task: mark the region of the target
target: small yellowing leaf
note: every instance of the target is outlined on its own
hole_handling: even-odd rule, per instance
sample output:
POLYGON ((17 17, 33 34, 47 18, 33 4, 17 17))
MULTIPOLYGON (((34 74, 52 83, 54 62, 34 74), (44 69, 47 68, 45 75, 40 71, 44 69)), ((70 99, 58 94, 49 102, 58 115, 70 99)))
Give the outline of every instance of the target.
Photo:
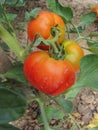
POLYGON ((95 114, 94 118, 92 119, 87 127, 88 128, 92 128, 98 126, 98 114, 95 114))

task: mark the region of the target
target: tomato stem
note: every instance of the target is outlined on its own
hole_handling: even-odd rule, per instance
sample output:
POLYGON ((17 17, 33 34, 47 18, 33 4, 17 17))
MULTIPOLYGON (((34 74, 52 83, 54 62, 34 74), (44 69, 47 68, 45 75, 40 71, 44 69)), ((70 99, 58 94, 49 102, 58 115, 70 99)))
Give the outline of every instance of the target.
POLYGON ((89 37, 97 37, 98 36, 98 32, 94 32, 94 33, 89 34, 89 37))
POLYGON ((12 35, 15 37, 16 37, 16 35, 13 27, 8 19, 3 5, 1 3, 0 6, 2 10, 4 19, 5 20, 9 30, 10 30, 12 35))
POLYGON ((72 119, 75 124, 79 129, 79 130, 83 130, 79 124, 74 117, 70 114, 68 114, 70 119, 72 119))
POLYGON ((66 25, 67 32, 68 38, 69 40, 70 38, 69 28, 67 24, 66 25))
POLYGON ((74 27, 77 32, 78 36, 79 38, 80 36, 80 34, 78 29, 76 25, 75 25, 71 22, 70 22, 73 27, 73 29, 74 27))
POLYGON ((54 130, 50 128, 47 120, 46 113, 45 115, 44 103, 40 95, 39 94, 39 98, 37 98, 37 100, 39 104, 40 108, 43 121, 45 130, 54 130))
POLYGON ((3 26, 4 25, 0 24, 0 36, 2 40, 6 43, 11 50, 15 53, 19 60, 23 62, 24 60, 24 50, 21 46, 17 39, 10 34, 3 26))

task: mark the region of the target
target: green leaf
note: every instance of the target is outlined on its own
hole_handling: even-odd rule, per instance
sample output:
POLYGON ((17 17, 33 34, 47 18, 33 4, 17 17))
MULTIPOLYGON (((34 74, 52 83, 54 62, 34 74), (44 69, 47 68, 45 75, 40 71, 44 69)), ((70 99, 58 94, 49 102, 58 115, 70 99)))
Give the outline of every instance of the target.
POLYGON ((47 0, 48 5, 50 10, 55 13, 61 16, 65 21, 66 23, 66 21, 69 22, 70 22, 73 17, 73 13, 70 7, 65 7, 60 4, 58 0, 47 0))
POLYGON ((98 127, 93 127, 95 128, 90 128, 87 130, 98 130, 98 127))
POLYGON ((98 54, 98 43, 97 43, 93 45, 88 48, 92 53, 97 54, 98 54))
POLYGON ((17 65, 13 67, 4 74, 5 77, 11 79, 13 79, 21 83, 25 83, 23 84, 28 85, 28 83, 26 79, 25 78, 23 70, 23 65, 17 65))
POLYGON ((80 69, 81 67, 80 71, 81 69, 80 75, 77 80, 75 84, 67 91, 66 92, 66 97, 67 99, 72 98, 74 98, 81 89, 85 87, 90 87, 90 88, 98 90, 98 54, 90 54, 85 56, 84 56, 81 61, 80 64, 80 69))
POLYGON ((56 108, 52 106, 49 106, 45 108, 46 113, 48 120, 55 119, 62 119, 64 116, 64 112, 63 112, 56 108))
POLYGON ((62 106, 61 107, 65 113, 71 113, 73 109, 73 105, 71 101, 65 99, 60 97, 58 97, 57 99, 56 97, 56 102, 60 105, 58 106, 62 106))
POLYGON ((82 16, 80 19, 80 26, 87 26, 96 20, 96 13, 95 12, 91 12, 83 15, 82 16))
POLYGON ((87 40, 88 47, 89 47, 95 44, 97 40, 94 41, 89 39, 90 40, 87 40))
POLYGON ((0 130, 19 130, 19 129, 9 124, 1 124, 0 126, 0 130))
POLYGON ((0 46, 3 50, 8 52, 9 51, 9 47, 3 42, 1 44, 0 42, 0 46))
POLYGON ((98 37, 98 32, 92 32, 94 33, 90 33, 89 36, 89 37, 93 38, 91 37, 98 37))
MULTIPOLYGON (((67 32, 72 33, 77 33, 77 32, 76 28, 72 27, 74 28, 68 28, 67 32)), ((83 31, 86 31, 84 30, 86 29, 81 26, 77 26, 77 30, 78 28, 79 33, 83 33, 83 31)))
POLYGON ((26 109, 27 105, 26 99, 22 96, 11 90, 3 88, 0 88, 0 124, 4 124, 9 122, 12 121, 13 121, 21 117, 21 115, 22 117, 26 109))
POLYGON ((36 8, 32 10, 33 11, 27 12, 25 14, 25 18, 28 22, 29 21, 33 18, 35 18, 39 15, 38 14, 41 10, 41 8, 36 8))
POLYGON ((77 125, 76 127, 75 125, 71 127, 70 130, 76 130, 77 129, 77 125))
POLYGON ((14 21, 17 16, 17 14, 9 13, 6 14, 8 20, 12 22, 13 21, 14 21))
POLYGON ((46 0, 48 4, 49 9, 54 12, 56 12, 57 6, 56 6, 58 2, 59 1, 53 0, 46 0))
POLYGON ((23 6, 26 4, 27 0, 0 0, 0 4, 4 5, 5 6, 14 6, 18 7, 23 6))

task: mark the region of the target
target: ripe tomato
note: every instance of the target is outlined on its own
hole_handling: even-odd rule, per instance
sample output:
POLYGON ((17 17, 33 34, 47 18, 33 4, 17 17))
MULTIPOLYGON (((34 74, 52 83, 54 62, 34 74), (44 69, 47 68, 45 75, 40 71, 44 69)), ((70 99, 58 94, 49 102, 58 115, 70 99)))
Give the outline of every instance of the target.
POLYGON ((30 54, 26 59, 24 63, 24 73, 26 78, 31 84, 32 85, 37 89, 43 92, 52 96, 58 95, 59 94, 71 87, 74 84, 75 80, 75 72, 72 66, 68 61, 60 60, 56 60, 50 57, 49 54, 49 53, 42 51, 38 51, 30 54))
POLYGON ((81 58, 85 55, 84 54, 83 50, 80 46, 79 44, 74 41, 70 40, 65 40, 63 43, 66 56, 65 55, 65 60, 68 60, 73 66, 75 70, 76 71, 80 69, 80 64, 79 66, 81 58))
POLYGON ((92 12, 96 12, 97 14, 96 13, 96 18, 98 18, 98 6, 97 6, 93 8, 92 7, 92 12))
MULTIPOLYGON (((44 39, 48 39, 48 38, 52 39, 53 37, 51 34, 51 29, 52 27, 57 25, 58 30, 60 31, 60 35, 58 39, 58 42, 61 43, 64 41, 65 35, 65 25, 61 17, 58 15, 48 11, 41 11, 39 12, 37 17, 33 19, 31 19, 28 25, 27 31, 28 37, 32 42, 34 39, 35 34, 39 33, 44 39)), ((40 49, 44 49, 44 50, 49 48, 49 47, 42 44, 40 44, 39 47, 40 49)))

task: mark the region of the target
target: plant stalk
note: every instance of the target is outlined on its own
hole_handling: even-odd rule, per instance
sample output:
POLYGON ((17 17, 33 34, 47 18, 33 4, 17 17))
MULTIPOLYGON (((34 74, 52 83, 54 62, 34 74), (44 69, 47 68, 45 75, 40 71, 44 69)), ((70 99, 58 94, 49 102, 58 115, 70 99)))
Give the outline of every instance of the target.
POLYGON ((0 37, 8 46, 11 50, 15 53, 19 60, 23 62, 25 57, 24 56, 24 50, 21 46, 17 39, 10 35, 10 33, 4 28, 2 24, 0 24, 0 37))
MULTIPOLYGON (((16 35, 13 27, 8 19, 5 11, 4 6, 3 7, 0 3, 0 6, 3 12, 3 15, 5 19, 6 23, 8 26, 8 27, 11 31, 12 35, 16 38, 16 35)), ((4 5, 6 2, 5 0, 5 2, 4 5)))
POLYGON ((48 123, 47 118, 45 113, 44 104, 42 100, 41 101, 41 97, 40 96, 37 100, 39 104, 41 112, 41 114, 43 121, 45 130, 54 130, 50 128, 48 123))
POLYGON ((71 114, 68 114, 69 116, 73 121, 79 129, 79 130, 83 130, 79 124, 74 118, 71 114))

